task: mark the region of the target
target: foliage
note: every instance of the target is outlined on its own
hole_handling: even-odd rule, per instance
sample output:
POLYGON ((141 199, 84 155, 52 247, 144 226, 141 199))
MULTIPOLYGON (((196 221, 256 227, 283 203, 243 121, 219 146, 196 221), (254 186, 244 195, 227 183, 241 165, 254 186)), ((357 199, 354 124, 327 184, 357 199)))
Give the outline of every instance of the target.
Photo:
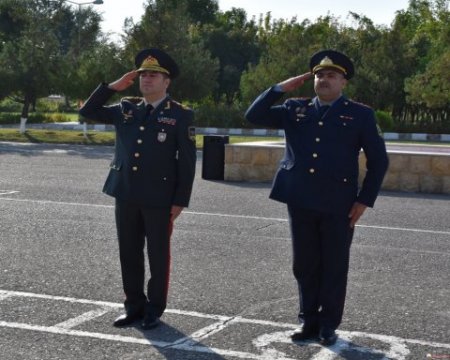
MULTIPOLYGON (((376 108, 382 130, 450 133, 450 80, 448 68, 450 61, 450 21, 449 0, 410 0, 407 9, 398 11, 390 27, 376 25, 366 16, 354 13, 349 14, 350 23, 343 23, 331 14, 319 18, 313 22, 307 19, 273 19, 269 13, 249 20, 243 8, 235 8, 225 12, 219 11, 218 0, 146 0, 143 16, 136 24, 130 19, 125 22, 122 43, 113 43, 100 30, 101 17, 94 6, 72 6, 64 0, 0 0, 0 100, 8 98, 0 104, 0 111, 21 112, 19 116, 27 117, 29 111, 52 111, 62 112, 74 107, 74 100, 86 98, 99 83, 113 81, 134 67, 134 55, 142 48, 159 47, 171 54, 180 65, 181 75, 171 83, 170 92, 178 101, 192 101, 200 126, 241 127, 249 126, 242 116, 248 105, 266 88, 287 78, 309 71, 309 59, 315 51, 326 48, 337 49, 349 55, 354 61, 356 73, 345 90, 347 96, 376 108), (37 101, 51 94, 65 95, 66 102, 54 109, 37 101), (20 108, 13 106, 12 102, 20 103, 20 108)), ((309 82, 297 91, 285 96, 314 96, 313 85, 309 82)), ((115 101, 121 96, 140 93, 136 85, 110 100, 115 101)))
POLYGON ((387 132, 392 131, 394 124, 393 118, 392 118, 391 114, 385 111, 378 110, 375 113, 378 125, 383 132, 387 132))
POLYGON ((231 128, 245 128, 251 126, 245 119, 243 115, 246 109, 242 104, 235 102, 231 104, 224 102, 216 103, 212 98, 208 98, 197 104, 193 104, 192 107, 195 112, 195 125, 198 127, 208 127, 231 128))
POLYGON ((132 25, 126 30, 125 45, 125 51, 127 58, 134 61, 135 54, 143 48, 154 47, 167 51, 176 61, 180 68, 180 76, 172 82, 170 92, 175 98, 195 101, 207 96, 216 86, 217 69, 218 69, 217 61, 211 58, 211 54, 205 49, 201 41, 194 41, 193 34, 195 28, 187 11, 189 1, 179 0, 148 0, 146 10, 139 24, 132 25))
MULTIPOLYGON (((51 113, 40 112, 36 113, 30 113, 27 122, 30 123, 56 123, 76 121, 78 115, 74 118, 74 114, 60 113, 55 112, 51 113)), ((19 124, 21 115, 16 112, 0 112, 0 124, 6 125, 15 124, 19 124)))
POLYGON ((25 2, 17 0, 3 0, 0 4, 0 11, 2 24, 15 24, 11 26, 0 26, 0 82, 5 85, 0 92, 0 99, 6 96, 11 96, 23 105, 21 117, 28 118, 29 106, 34 106, 38 98, 45 96, 51 93, 63 93, 69 96, 74 89, 74 75, 76 65, 81 53, 92 49, 100 29, 100 16, 89 8, 77 11, 74 15, 71 9, 64 1, 30 0, 25 2))
POLYGON ((218 85, 214 90, 212 94, 215 101, 218 102, 223 98, 228 105, 240 99, 240 80, 242 72, 247 69, 249 64, 256 64, 259 58, 261 50, 258 41, 258 28, 254 20, 247 21, 245 10, 233 8, 233 9, 224 13, 218 13, 215 22, 200 27, 197 36, 203 39, 206 49, 208 49, 213 57, 217 58, 219 62, 218 85))

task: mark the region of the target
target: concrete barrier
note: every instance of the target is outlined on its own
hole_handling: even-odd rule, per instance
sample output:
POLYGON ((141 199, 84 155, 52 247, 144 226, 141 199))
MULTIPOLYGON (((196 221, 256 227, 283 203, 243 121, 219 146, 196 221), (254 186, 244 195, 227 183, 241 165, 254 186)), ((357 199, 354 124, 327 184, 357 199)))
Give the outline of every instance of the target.
MULTIPOLYGON (((390 165, 382 186, 382 190, 389 190, 409 192, 418 192, 444 194, 450 194, 450 151, 446 152, 395 150, 388 150, 390 165)), ((229 181, 244 181, 267 182, 272 180, 284 152, 284 142, 255 142, 252 143, 229 144, 225 146, 225 159, 224 180, 229 181)), ((360 165, 360 181, 364 178, 366 158, 362 152, 359 159, 360 165)))

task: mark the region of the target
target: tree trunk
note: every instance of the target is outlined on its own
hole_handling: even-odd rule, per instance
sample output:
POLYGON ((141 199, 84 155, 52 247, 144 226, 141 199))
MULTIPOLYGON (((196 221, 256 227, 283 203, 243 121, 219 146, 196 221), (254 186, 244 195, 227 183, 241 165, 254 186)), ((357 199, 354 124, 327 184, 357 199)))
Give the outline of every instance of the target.
POLYGON ((30 101, 30 97, 26 94, 25 96, 24 103, 22 110, 20 121, 20 133, 23 134, 26 132, 26 123, 28 118, 29 112, 30 101))

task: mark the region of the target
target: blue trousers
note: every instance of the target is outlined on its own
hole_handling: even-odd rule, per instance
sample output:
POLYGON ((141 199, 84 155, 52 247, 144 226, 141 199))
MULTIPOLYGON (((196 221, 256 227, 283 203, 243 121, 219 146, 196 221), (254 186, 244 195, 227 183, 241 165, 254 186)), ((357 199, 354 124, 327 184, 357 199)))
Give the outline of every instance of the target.
POLYGON ((302 209, 288 206, 289 217, 293 248, 293 272, 298 284, 300 304, 299 320, 306 325, 321 328, 336 329, 341 323, 345 302, 350 249, 354 231, 349 225, 350 220, 347 213, 340 214, 326 213, 309 209, 302 209))

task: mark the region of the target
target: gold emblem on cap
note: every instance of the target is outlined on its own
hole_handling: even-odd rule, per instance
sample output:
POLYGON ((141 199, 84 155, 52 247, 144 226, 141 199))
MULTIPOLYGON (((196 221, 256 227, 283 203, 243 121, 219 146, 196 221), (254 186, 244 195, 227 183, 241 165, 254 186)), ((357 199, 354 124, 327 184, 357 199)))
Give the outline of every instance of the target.
POLYGON ((142 67, 156 66, 160 66, 159 62, 158 61, 155 57, 151 56, 148 56, 143 62, 141 66, 142 67))
POLYGON ((150 55, 146 58, 143 61, 140 67, 137 71, 139 72, 144 71, 153 71, 162 72, 170 75, 169 71, 161 66, 156 58, 150 55))
POLYGON ((333 61, 327 56, 326 56, 321 60, 320 65, 323 66, 330 66, 334 65, 333 61))
POLYGON ((332 59, 327 56, 325 56, 320 62, 320 63, 313 68, 313 73, 315 73, 320 70, 324 68, 329 67, 335 68, 341 71, 345 74, 347 74, 347 72, 345 68, 339 65, 335 64, 332 60, 332 59))

